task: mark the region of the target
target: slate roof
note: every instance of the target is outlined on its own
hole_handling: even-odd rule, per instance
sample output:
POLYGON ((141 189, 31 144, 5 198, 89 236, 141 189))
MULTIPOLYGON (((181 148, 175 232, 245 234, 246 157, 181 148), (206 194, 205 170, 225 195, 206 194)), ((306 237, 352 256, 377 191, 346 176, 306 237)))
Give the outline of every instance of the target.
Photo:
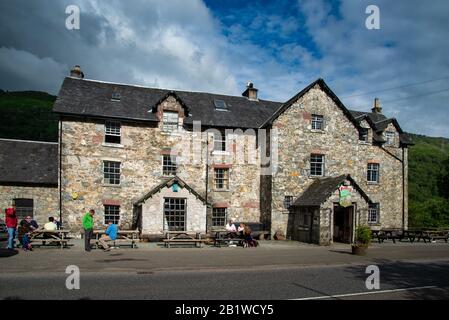
POLYGON ((184 122, 189 125, 196 121, 201 121, 202 126, 230 127, 241 128, 258 128, 282 103, 263 100, 255 101, 248 100, 246 97, 230 96, 198 92, 176 91, 110 83, 66 77, 56 100, 53 111, 57 113, 73 115, 105 117, 143 121, 157 121, 156 114, 151 110, 168 94, 173 93, 182 100, 189 110, 189 115, 184 122), (228 111, 215 111, 214 99, 223 100, 228 107, 228 111), (112 92, 118 92, 122 95, 120 101, 111 101, 112 92))
POLYGON ((373 139, 378 142, 385 142, 385 140, 382 136, 382 132, 383 132, 391 122, 395 126, 398 131, 400 136, 400 140, 401 144, 408 145, 413 145, 410 135, 403 131, 395 118, 388 118, 382 114, 371 112, 363 112, 359 111, 349 110, 349 111, 359 124, 363 119, 367 120, 373 129, 373 139))
POLYGON ((145 195, 139 199, 133 204, 135 205, 139 205, 141 204, 165 187, 170 187, 174 184, 178 184, 181 188, 186 188, 189 192, 193 194, 201 201, 205 204, 209 205, 211 204, 207 203, 205 198, 197 192, 184 181, 180 178, 177 176, 173 176, 175 177, 169 178, 167 179, 158 185, 145 195))
POLYGON ((337 177, 329 177, 316 179, 303 193, 303 194, 296 199, 293 205, 298 207, 313 206, 319 206, 327 200, 332 194, 345 180, 349 180, 354 188, 359 191, 362 196, 368 203, 372 203, 371 199, 365 193, 352 178, 350 175, 342 175, 337 177))
POLYGON ((157 122, 155 111, 156 105, 171 94, 182 104, 189 115, 183 120, 186 125, 192 125, 194 121, 201 121, 201 125, 205 127, 252 128, 256 129, 269 125, 294 102, 317 84, 326 92, 354 125, 359 128, 359 122, 367 117, 374 128, 374 141, 384 142, 382 136, 378 133, 392 121, 397 127, 401 137, 401 143, 410 144, 412 139, 404 133, 395 119, 387 119, 384 115, 372 113, 348 110, 322 79, 318 79, 302 90, 296 95, 284 103, 265 100, 253 101, 241 96, 232 96, 198 92, 191 92, 176 90, 159 89, 137 86, 104 82, 70 77, 66 77, 56 100, 53 111, 60 114, 105 118, 112 118, 136 121, 157 122), (214 99, 225 101, 228 111, 215 110, 214 99), (121 98, 118 102, 111 99, 113 93, 120 93, 121 98))
POLYGON ((0 139, 0 183, 15 184, 58 185, 58 144, 54 143, 30 141, 18 140, 0 139))

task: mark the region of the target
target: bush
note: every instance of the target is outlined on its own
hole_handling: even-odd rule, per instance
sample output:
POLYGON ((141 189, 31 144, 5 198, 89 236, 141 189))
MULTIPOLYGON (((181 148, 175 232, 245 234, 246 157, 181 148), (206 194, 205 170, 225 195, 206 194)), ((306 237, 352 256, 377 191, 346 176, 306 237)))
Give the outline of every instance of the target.
POLYGON ((366 247, 370 245, 371 241, 371 229, 367 226, 365 226, 361 225, 363 226, 358 226, 356 229, 355 242, 354 246, 364 246, 366 247))

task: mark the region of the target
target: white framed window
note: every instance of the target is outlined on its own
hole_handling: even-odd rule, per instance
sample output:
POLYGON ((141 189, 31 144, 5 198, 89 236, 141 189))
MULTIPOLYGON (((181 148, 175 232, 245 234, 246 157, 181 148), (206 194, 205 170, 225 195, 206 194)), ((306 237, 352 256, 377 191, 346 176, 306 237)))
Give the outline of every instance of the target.
POLYGON ((105 124, 105 143, 121 144, 121 126, 120 122, 112 121, 106 121, 105 124))
POLYGON ((394 145, 395 141, 395 133, 391 131, 387 131, 385 134, 386 140, 386 144, 389 145, 394 145))
POLYGON ((120 219, 120 206, 116 205, 104 205, 104 223, 107 224, 110 222, 111 222, 114 224, 118 224, 120 219))
POLYGON ((324 170, 325 160, 324 155, 316 154, 311 154, 310 159, 310 175, 313 176, 324 176, 324 170))
POLYGON ((227 168, 215 168, 214 171, 214 180, 215 188, 218 190, 228 190, 229 188, 229 169, 227 168))
POLYGON ((217 133, 219 132, 215 132, 214 135, 214 151, 226 151, 226 134, 223 132, 217 133))
POLYGON ((162 158, 162 167, 163 175, 166 176, 175 176, 177 173, 177 167, 176 156, 167 155, 163 155, 162 158))
POLYGON ((324 130, 324 118, 322 115, 312 114, 311 119, 312 130, 324 130))
POLYGON ((163 131, 166 132, 174 132, 178 131, 179 116, 178 112, 167 111, 163 111, 163 131))
POLYGON ((367 181, 371 183, 378 183, 379 181, 379 171, 380 165, 377 163, 369 163, 367 167, 367 181))
POLYGON ((212 226, 215 227, 223 227, 226 225, 227 215, 227 208, 213 208, 212 215, 212 226))
POLYGON ((120 184, 121 172, 121 164, 120 162, 110 161, 103 161, 103 167, 104 183, 107 184, 114 185, 118 185, 120 184))
POLYGON ((374 224, 375 223, 379 223, 380 219, 380 207, 379 203, 371 203, 373 204, 369 204, 368 213, 368 223, 374 224))

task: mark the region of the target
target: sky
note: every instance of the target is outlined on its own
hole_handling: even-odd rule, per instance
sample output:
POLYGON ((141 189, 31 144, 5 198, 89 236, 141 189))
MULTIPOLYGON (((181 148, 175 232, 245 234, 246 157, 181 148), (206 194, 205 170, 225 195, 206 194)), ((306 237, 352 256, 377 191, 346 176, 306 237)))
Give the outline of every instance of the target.
POLYGON ((328 0, 235 1, 227 0, 122 0, 0 0, 0 88, 4 90, 38 90, 56 94, 72 66, 80 65, 86 78, 99 80, 161 88, 210 92, 240 96, 249 80, 259 89, 259 98, 283 102, 290 98, 316 79, 322 78, 350 110, 370 111, 375 97, 380 98, 385 116, 397 118, 404 131, 428 135, 449 137, 449 18, 449 1, 445 0, 328 0), (66 7, 74 4, 80 8, 80 28, 73 30, 66 29, 66 7), (379 7, 380 29, 367 29, 364 22, 371 15, 365 11, 370 4, 379 7))

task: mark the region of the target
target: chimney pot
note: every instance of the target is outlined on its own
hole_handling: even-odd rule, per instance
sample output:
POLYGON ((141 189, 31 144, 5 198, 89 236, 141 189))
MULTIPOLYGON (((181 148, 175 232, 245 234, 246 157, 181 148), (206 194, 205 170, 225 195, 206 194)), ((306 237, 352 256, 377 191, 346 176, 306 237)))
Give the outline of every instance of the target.
POLYGON ((372 109, 372 112, 375 113, 381 114, 382 112, 382 108, 380 103, 380 99, 379 98, 375 98, 374 101, 374 105, 372 109))
POLYGON ((258 101, 258 99, 257 95, 258 89, 254 88, 254 84, 250 81, 247 83, 247 87, 246 89, 242 94, 242 96, 244 96, 248 98, 248 100, 257 101, 258 101))
POLYGON ((81 67, 79 65, 75 65, 70 71, 70 76, 73 77, 82 79, 84 78, 84 74, 81 70, 81 67))

